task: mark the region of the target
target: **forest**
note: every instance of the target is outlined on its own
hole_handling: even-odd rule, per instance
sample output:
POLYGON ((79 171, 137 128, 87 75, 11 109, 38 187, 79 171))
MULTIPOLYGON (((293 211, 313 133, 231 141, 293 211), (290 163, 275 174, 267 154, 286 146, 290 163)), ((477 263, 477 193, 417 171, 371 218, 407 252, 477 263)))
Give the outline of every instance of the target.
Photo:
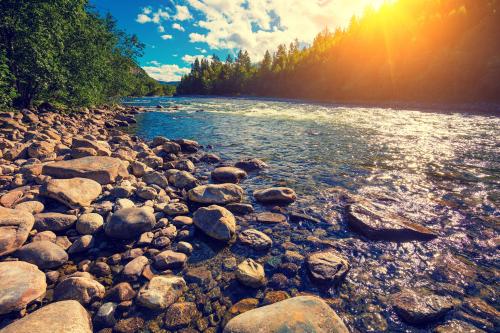
POLYGON ((210 59, 197 59, 192 65, 190 74, 184 76, 177 89, 177 94, 222 95, 250 95, 342 101, 484 102, 500 102, 500 27, 499 0, 398 0, 393 2, 388 2, 376 10, 369 8, 359 17, 353 17, 347 28, 330 31, 326 29, 319 33, 310 46, 301 48, 296 40, 288 45, 282 44, 273 52, 267 51, 260 61, 253 61, 245 50, 241 50, 234 59, 230 54, 224 61, 215 56, 210 59))
POLYGON ((113 100, 125 96, 159 95, 171 93, 171 87, 162 85, 150 77, 137 65, 136 60, 142 54, 143 46, 135 36, 130 36, 117 28, 115 20, 110 16, 102 17, 89 5, 87 0, 1 0, 0 5, 2 16, 0 23, 0 106, 26 107, 42 101, 48 101, 65 105, 95 105, 113 100))

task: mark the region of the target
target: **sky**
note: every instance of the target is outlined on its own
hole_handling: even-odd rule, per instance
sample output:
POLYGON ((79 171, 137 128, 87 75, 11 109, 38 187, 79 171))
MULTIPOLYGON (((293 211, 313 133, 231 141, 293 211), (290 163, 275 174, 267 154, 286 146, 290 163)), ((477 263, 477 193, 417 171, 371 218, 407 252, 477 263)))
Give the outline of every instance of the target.
POLYGON ((367 6, 379 7, 385 0, 90 0, 91 4, 102 14, 111 13, 117 21, 120 28, 130 34, 136 34, 145 45, 144 56, 138 60, 141 67, 153 78, 163 81, 177 81, 190 70, 190 65, 195 58, 208 57, 215 54, 224 60, 228 54, 234 55, 241 49, 247 50, 254 62, 260 61, 266 50, 274 51, 280 43, 288 44, 297 38, 302 46, 309 45, 317 34, 326 27, 333 29, 346 26, 353 15, 360 15, 367 6))

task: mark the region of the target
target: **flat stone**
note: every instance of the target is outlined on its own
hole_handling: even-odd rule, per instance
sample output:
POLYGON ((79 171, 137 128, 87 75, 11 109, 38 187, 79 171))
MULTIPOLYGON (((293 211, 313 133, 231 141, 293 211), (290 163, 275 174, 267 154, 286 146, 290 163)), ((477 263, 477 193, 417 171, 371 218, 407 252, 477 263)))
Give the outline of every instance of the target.
POLYGON ((155 276, 144 286, 140 290, 137 295, 137 302, 144 307, 154 310, 160 310, 168 308, 171 305, 182 295, 186 284, 183 278, 175 276, 155 276))
POLYGON ((209 236, 218 240, 227 241, 231 240, 236 231, 236 221, 233 214, 224 208, 216 205, 210 205, 212 206, 199 208, 193 215, 193 221, 196 227, 197 227, 209 236))
POLYGON ((71 208, 87 207, 101 194, 102 190, 101 185, 94 180, 83 178, 74 178, 70 179, 51 179, 41 187, 41 194, 56 200, 66 205, 71 208))
POLYGON ((9 262, 0 262, 0 315, 14 311, 18 311, 23 309, 31 302, 42 297, 45 294, 47 285, 45 275, 38 267, 29 263, 21 261, 13 261, 9 262))
POLYGON ((54 300, 75 300, 84 305, 88 304, 95 300, 104 298, 106 288, 97 281, 92 278, 90 274, 86 273, 76 273, 71 276, 66 278, 55 287, 54 292, 54 300))
POLYGON ((173 329, 183 327, 188 325, 196 319, 201 316, 197 309, 196 304, 192 302, 173 303, 167 310, 165 314, 165 318, 164 323, 165 327, 169 329, 173 329))
POLYGON ((71 227, 76 223, 77 219, 76 215, 72 215, 57 213, 41 213, 35 215, 35 228, 39 231, 47 231, 47 230, 56 232, 65 230, 71 227))
POLYGON ((116 158, 104 156, 90 156, 77 159, 64 161, 59 161, 54 163, 50 163, 43 166, 42 173, 57 178, 71 178, 78 177, 91 179, 101 184, 107 184, 115 182, 120 177, 125 178, 129 176, 126 165, 120 160, 116 158))
POLYGON ((406 289, 392 296, 392 303, 397 314, 405 321, 412 324, 421 324, 428 323, 443 317, 447 313, 453 309, 455 305, 451 298, 432 294, 425 294, 415 290, 406 289))
POLYGON ((248 311, 231 319, 225 327, 222 333, 255 333, 302 332, 327 333, 349 333, 349 331, 338 315, 332 310, 328 304, 318 297, 308 296, 300 296, 248 311))
POLYGON ((19 259, 36 265, 41 269, 49 269, 58 267, 62 265, 67 262, 68 256, 66 252, 59 246, 49 241, 40 241, 27 244, 20 248, 15 254, 19 259))
POLYGON ((250 287, 254 288, 258 288, 264 285, 266 282, 265 274, 263 266, 257 263, 251 259, 246 259, 236 267, 236 276, 239 281, 243 284, 250 287))
POLYGON ((215 169, 211 172, 211 177, 215 182, 224 183, 232 183, 236 184, 240 182, 241 179, 247 177, 247 173, 243 170, 235 167, 219 167, 215 169))
POLYGON ((235 184, 210 184, 206 185, 198 186, 188 191, 189 200, 197 203, 206 204, 226 204, 234 202, 239 202, 242 200, 244 192, 242 188, 235 184))
POLYGON ((150 231, 156 223, 156 219, 153 213, 149 210, 145 208, 139 208, 134 207, 130 208, 120 209, 111 216, 104 227, 106 235, 114 238, 125 239, 131 239, 137 237, 144 232, 150 231))
POLYGON ((264 213, 260 213, 255 216, 256 222, 267 224, 271 224, 286 223, 287 219, 285 215, 278 213, 266 212, 262 212, 264 213))
POLYGON ((345 277, 350 268, 348 261, 340 254, 333 250, 323 251, 314 253, 308 256, 307 260, 307 264, 311 277, 315 280, 321 282, 338 283, 345 277))
POLYGON ((35 222, 35 219, 31 213, 21 210, 17 210, 1 207, 0 208, 0 256, 6 255, 15 251, 23 245, 27 239, 32 228, 35 222))
POLYGON ((350 204, 347 208, 347 221, 349 226, 355 231, 372 240, 376 240, 395 241, 400 242, 417 240, 424 241, 430 240, 438 237, 433 231, 428 228, 410 221, 400 216, 385 212, 366 201, 366 202, 350 204))
POLYGON ((289 204, 293 203, 297 198, 296 194, 294 190, 286 187, 275 187, 271 188, 253 191, 253 195, 257 201, 264 203, 289 204))
POLYGON ((271 238, 264 233, 259 231, 255 229, 247 229, 239 233, 238 237, 239 241, 243 244, 251 247, 257 250, 264 250, 268 249, 272 246, 272 242, 271 238))
POLYGON ((24 332, 55 333, 92 333, 92 328, 90 316, 82 305, 75 301, 70 300, 68 301, 54 302, 43 307, 34 312, 29 314, 25 317, 15 321, 3 329, 1 333, 20 333, 24 332))

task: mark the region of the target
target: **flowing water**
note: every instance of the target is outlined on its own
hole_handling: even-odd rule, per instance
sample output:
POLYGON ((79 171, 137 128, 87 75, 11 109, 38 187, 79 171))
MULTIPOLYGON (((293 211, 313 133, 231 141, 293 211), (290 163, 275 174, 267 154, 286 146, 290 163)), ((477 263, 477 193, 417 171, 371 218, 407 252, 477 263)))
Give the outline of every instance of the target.
MULTIPOLYGON (((498 308, 499 246, 500 142, 500 117, 491 116, 342 106, 257 99, 203 98, 139 98, 125 101, 125 104, 142 106, 154 111, 137 115, 138 123, 131 128, 132 133, 148 139, 161 135, 170 138, 185 138, 197 140, 209 151, 233 162, 246 157, 259 157, 269 164, 270 168, 243 181, 242 185, 249 193, 256 188, 278 185, 293 187, 300 198, 290 209, 302 212, 319 219, 320 223, 303 222, 272 228, 273 248, 266 254, 246 253, 236 245, 223 250, 205 247, 207 254, 192 258, 192 265, 205 265, 215 272, 221 269, 221 262, 229 256, 258 258, 265 266, 268 278, 279 272, 279 260, 286 249, 296 250, 304 255, 329 245, 337 247, 349 258, 351 269, 341 286, 326 290, 317 288, 302 273, 282 286, 268 287, 275 290, 285 290, 293 295, 304 292, 320 295, 329 302, 354 331, 430 331, 436 324, 419 327, 406 325, 392 311, 389 295, 405 287, 424 287, 442 295, 450 295, 459 300, 477 297, 498 308), (338 199, 346 191, 384 205, 391 211, 435 230, 440 236, 433 241, 399 243, 370 241, 348 229, 338 199), (438 269, 437 259, 446 254, 454 255, 460 265, 438 269), (441 270, 472 271, 469 281, 455 281, 452 273, 441 270), (154 108, 159 104, 165 107, 161 110, 154 108)), ((481 312, 462 305, 446 319, 459 318, 491 331, 495 328, 480 320, 496 321, 481 312)), ((231 287, 221 287, 222 294, 233 303, 244 297, 260 297, 231 287)), ((208 175, 207 167, 200 167, 199 174, 208 175)), ((271 229, 266 225, 259 230, 271 229)), ((256 205, 257 210, 267 209, 256 205)))

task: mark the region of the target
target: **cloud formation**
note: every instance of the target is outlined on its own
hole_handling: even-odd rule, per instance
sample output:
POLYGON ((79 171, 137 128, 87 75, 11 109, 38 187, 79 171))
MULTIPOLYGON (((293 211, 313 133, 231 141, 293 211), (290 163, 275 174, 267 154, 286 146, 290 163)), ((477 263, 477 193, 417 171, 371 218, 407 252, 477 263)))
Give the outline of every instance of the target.
POLYGON ((143 67, 147 74, 156 80, 169 82, 172 81, 179 81, 183 75, 189 73, 190 68, 184 67, 180 67, 174 64, 172 65, 162 65, 155 61, 151 61, 152 66, 147 66, 143 67))
POLYGON ((180 31, 185 31, 185 29, 178 23, 173 23, 172 26, 172 28, 180 31))

